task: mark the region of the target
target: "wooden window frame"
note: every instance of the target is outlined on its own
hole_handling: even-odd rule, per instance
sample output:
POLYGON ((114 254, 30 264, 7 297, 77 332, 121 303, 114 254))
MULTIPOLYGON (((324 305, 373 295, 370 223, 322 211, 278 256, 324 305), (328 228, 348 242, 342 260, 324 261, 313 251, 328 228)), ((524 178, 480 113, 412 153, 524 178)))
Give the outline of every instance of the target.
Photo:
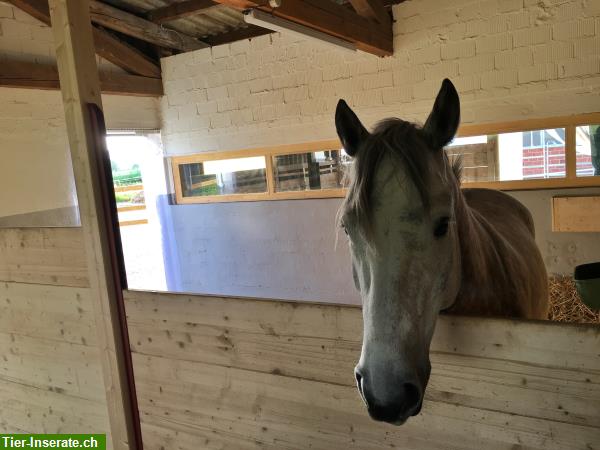
MULTIPOLYGON (((334 139, 313 142, 240 150, 208 152, 170 158, 176 200, 177 204, 215 203, 230 202, 304 199, 335 198, 345 197, 346 188, 299 191, 275 192, 275 176, 273 165, 273 157, 279 155, 288 155, 330 150, 342 148, 340 140, 334 139), (263 193, 249 193, 187 197, 183 196, 179 169, 179 165, 226 159, 230 159, 263 156, 266 163, 267 192, 263 193)), ((588 113, 575 115, 537 119, 530 119, 498 123, 465 125, 460 127, 457 137, 466 137, 559 128, 565 128, 565 162, 566 176, 562 178, 535 179, 479 182, 466 182, 461 185, 468 188, 487 188, 501 190, 523 190, 556 189, 587 187, 600 187, 600 176, 576 177, 576 126, 600 124, 600 113, 588 113)))
POLYGON ((336 198, 345 196, 346 190, 342 188, 336 189, 326 189, 310 191, 297 191, 275 192, 275 175, 273 165, 273 157, 278 155, 299 154, 343 148, 338 139, 332 140, 318 141, 300 144, 295 144, 242 150, 210 152, 178 157, 170 157, 177 204, 214 203, 244 201, 284 200, 299 199, 336 198), (249 193, 187 197, 183 197, 179 166, 183 164, 198 163, 217 160, 241 158, 246 157, 264 157, 265 161, 267 185, 267 191, 263 193, 249 193))

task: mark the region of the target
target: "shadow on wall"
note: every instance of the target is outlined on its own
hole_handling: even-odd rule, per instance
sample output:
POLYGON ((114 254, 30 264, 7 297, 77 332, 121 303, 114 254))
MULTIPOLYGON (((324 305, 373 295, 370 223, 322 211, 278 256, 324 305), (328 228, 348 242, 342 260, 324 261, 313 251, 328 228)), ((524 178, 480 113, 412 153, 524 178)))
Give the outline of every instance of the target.
POLYGON ((156 201, 162 227, 163 250, 168 289, 172 291, 224 295, 355 304, 361 304, 352 279, 350 257, 345 240, 341 236, 336 249, 336 235, 335 216, 341 200, 335 199, 225 203, 186 205, 171 205, 167 196, 162 196, 156 201))

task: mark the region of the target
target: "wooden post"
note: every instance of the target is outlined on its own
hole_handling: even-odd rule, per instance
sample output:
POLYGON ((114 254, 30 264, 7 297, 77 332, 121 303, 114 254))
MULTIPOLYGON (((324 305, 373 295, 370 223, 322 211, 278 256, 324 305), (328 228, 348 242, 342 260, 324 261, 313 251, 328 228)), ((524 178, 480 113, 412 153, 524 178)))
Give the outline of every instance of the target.
POLYGON ((105 182, 102 178, 104 169, 101 150, 105 151, 105 139, 101 135, 103 127, 102 106, 89 11, 89 0, 50 0, 50 13, 56 48, 57 62, 81 219, 91 293, 98 337, 100 360, 102 365, 110 427, 110 439, 114 449, 141 449, 140 427, 131 368, 131 361, 122 298, 121 268, 115 255, 115 231, 111 226, 111 209, 107 207, 105 182))
POLYGON ((565 128, 565 172, 566 178, 571 180, 576 179, 576 168, 577 164, 576 157, 576 125, 570 125, 565 128))

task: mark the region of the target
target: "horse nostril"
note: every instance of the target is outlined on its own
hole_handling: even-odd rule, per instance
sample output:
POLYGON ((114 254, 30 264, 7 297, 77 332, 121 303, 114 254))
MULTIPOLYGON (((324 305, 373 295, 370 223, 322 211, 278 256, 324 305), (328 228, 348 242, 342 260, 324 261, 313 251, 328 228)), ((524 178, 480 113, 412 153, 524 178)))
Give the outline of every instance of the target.
POLYGON ((355 370, 355 377, 357 385, 357 388, 361 397, 367 408, 369 407, 369 403, 367 401, 365 394, 363 390, 363 377, 360 372, 358 368, 356 369, 355 370))
POLYGON ((415 385, 411 383, 404 383, 404 393, 405 397, 404 400, 405 410, 414 414, 418 414, 418 407, 421 400, 421 393, 419 388, 415 385))
POLYGON ((355 371, 355 377, 357 384, 358 389, 362 391, 362 386, 361 382, 362 380, 362 376, 359 372, 357 368, 355 371))
MULTIPOLYGON (((421 400, 421 392, 417 385, 410 383, 403 383, 399 392, 394 396, 383 401, 372 401, 367 404, 369 413, 372 418, 379 421, 383 421, 391 423, 402 423, 410 416, 418 414, 420 410, 421 400)), ((368 392, 365 392, 364 396, 368 396, 368 392)))

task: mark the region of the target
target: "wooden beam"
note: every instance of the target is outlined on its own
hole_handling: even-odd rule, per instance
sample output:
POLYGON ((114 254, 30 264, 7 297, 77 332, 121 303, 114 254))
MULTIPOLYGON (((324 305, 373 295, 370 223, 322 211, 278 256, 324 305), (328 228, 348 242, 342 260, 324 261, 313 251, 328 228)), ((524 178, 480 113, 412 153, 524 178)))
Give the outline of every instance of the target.
POLYGON ((159 65, 141 52, 133 47, 115 37, 109 33, 96 27, 92 27, 95 49, 98 55, 127 71, 136 75, 148 77, 161 78, 161 69, 159 65))
POLYGON ((391 26, 391 21, 389 13, 386 10, 381 0, 349 0, 353 7, 360 16, 376 21, 385 26, 391 26))
POLYGON ((206 37, 202 40, 212 46, 224 44, 233 42, 245 39, 249 39, 263 35, 273 33, 273 31, 268 29, 252 25, 247 26, 249 27, 236 29, 228 32, 206 37))
POLYGON ((279 8, 272 8, 261 1, 237 0, 214 0, 220 3, 239 9, 246 9, 257 8, 273 15, 314 29, 325 33, 354 43, 357 49, 380 56, 389 56, 393 54, 393 36, 391 23, 387 26, 379 24, 366 18, 360 16, 350 9, 329 1, 315 0, 285 0, 279 8))
POLYGON ((268 5, 268 0, 258 0, 254 1, 246 0, 213 0, 217 3, 223 4, 230 7, 240 10, 250 9, 268 5))
MULTIPOLYGON (((103 30, 93 27, 93 35, 96 53, 100 56, 118 66, 131 73, 147 77, 161 78, 161 70, 158 64, 151 60, 136 49, 130 46, 103 30)), ((48 0, 7 0, 14 6, 20 9, 49 26, 51 25, 49 10, 48 5, 48 0)))
POLYGON ((154 23, 159 24, 183 18, 197 14, 211 7, 216 6, 216 3, 211 0, 188 0, 173 4, 167 6, 151 10, 146 15, 147 19, 154 23))
POLYGON ((48 5, 48 0, 8 0, 8 2, 47 25, 50 26, 50 19, 48 5))
POLYGON ((98 73, 94 51, 88 0, 50 0, 50 9, 69 143, 78 199, 94 315, 109 418, 112 447, 117 450, 141 449, 141 436, 135 391, 131 370, 131 361, 122 294, 122 266, 117 255, 119 238, 115 202, 107 195, 106 170, 110 171, 105 140, 102 134, 104 127, 98 73))
MULTIPOLYGON (((57 67, 52 65, 15 61, 4 61, 0 66, 0 87, 12 87, 56 90, 60 89, 59 77, 57 67)), ((159 97, 163 95, 162 81, 159 79, 126 74, 112 73, 99 73, 100 78, 101 92, 107 94, 139 96, 159 97)))
POLYGON ((153 44, 168 48, 172 48, 184 51, 190 51, 208 47, 208 45, 188 35, 177 31, 162 27, 152 22, 98 1, 90 0, 90 15, 92 21, 105 27, 153 44))

